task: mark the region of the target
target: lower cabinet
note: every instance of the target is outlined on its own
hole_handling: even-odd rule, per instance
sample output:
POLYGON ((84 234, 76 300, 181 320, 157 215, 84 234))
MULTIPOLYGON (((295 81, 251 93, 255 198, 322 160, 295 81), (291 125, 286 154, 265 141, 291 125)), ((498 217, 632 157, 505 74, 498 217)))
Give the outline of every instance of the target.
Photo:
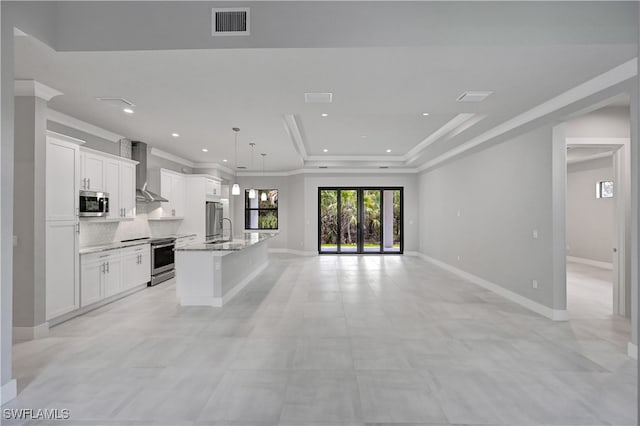
POLYGON ((83 307, 96 303, 103 299, 111 297, 150 281, 150 245, 142 245, 120 249, 116 249, 105 252, 81 255, 80 304, 83 307))

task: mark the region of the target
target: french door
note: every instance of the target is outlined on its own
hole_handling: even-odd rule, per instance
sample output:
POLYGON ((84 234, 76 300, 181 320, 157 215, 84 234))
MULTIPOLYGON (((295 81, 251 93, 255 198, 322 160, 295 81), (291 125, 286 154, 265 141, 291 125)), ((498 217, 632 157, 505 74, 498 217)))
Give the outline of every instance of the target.
POLYGON ((389 253, 403 253, 403 220, 402 216, 403 202, 403 189, 396 187, 320 187, 318 191, 318 250, 320 254, 337 253, 376 253, 380 254, 389 253))

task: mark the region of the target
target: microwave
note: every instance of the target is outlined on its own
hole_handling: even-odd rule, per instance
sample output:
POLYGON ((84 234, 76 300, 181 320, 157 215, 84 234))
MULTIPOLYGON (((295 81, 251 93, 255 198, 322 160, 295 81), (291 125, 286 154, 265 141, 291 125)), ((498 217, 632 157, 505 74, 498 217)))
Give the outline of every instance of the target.
POLYGON ((82 190, 79 194, 79 216, 90 217, 100 217, 107 216, 109 209, 109 194, 104 192, 88 191, 82 190))

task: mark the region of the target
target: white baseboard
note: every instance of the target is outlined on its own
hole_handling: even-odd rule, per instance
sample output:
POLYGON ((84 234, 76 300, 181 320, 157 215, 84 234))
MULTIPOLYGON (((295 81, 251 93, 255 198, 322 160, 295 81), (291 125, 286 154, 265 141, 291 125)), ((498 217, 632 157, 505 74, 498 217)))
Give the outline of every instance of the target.
POLYGON ((628 342, 628 356, 632 358, 637 360, 638 358, 638 346, 635 344, 631 342, 628 342))
POLYGON ((419 252, 415 251, 406 251, 405 250, 404 255, 409 256, 413 256, 417 257, 421 254, 419 252))
POLYGON ((555 321, 566 321, 569 319, 567 310, 559 310, 550 308, 507 289, 497 284, 488 281, 436 259, 430 257, 420 252, 418 256, 426 261, 463 278, 477 285, 493 292, 532 311, 555 321))
POLYGON ((0 387, 0 406, 14 399, 17 395, 17 384, 15 379, 12 379, 0 387))
POLYGON ((32 340, 40 338, 45 337, 49 334, 49 322, 44 323, 33 327, 13 327, 13 342, 20 342, 32 340))
POLYGON ((269 253, 274 253, 289 254, 301 256, 314 256, 318 255, 318 253, 314 251, 307 251, 297 250, 282 248, 270 248, 268 249, 269 253))
POLYGON ((583 258, 571 256, 566 256, 567 261, 583 264, 601 268, 611 270, 613 269, 613 264, 609 262, 604 262, 583 258))

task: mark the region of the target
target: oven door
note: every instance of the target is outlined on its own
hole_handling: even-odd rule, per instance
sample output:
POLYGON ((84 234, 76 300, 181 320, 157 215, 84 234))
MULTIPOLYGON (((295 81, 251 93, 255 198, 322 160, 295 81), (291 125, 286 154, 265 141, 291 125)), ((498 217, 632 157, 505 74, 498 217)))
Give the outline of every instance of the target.
POLYGON ((170 242, 172 243, 168 243, 157 245, 152 245, 152 275, 160 273, 174 269, 175 253, 174 255, 175 242, 170 242))

